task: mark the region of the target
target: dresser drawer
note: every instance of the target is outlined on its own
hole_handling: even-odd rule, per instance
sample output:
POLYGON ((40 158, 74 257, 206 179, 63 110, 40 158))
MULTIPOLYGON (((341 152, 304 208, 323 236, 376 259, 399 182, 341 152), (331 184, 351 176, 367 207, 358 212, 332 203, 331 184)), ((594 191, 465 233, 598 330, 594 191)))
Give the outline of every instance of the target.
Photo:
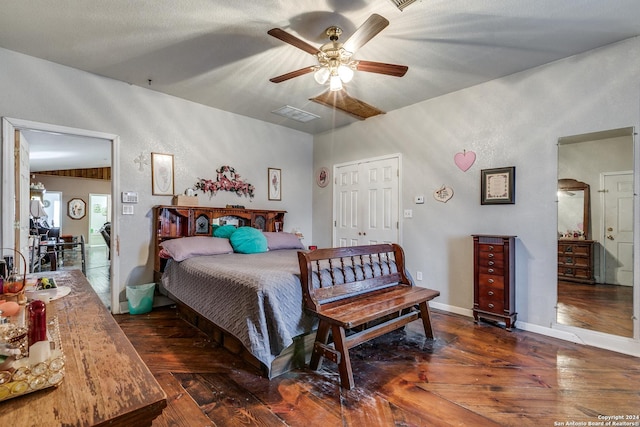
POLYGON ((559 254, 570 255, 574 255, 591 256, 591 249, 592 245, 588 243, 579 243, 559 242, 558 246, 558 250, 559 254))
POLYGON ((582 267, 587 268, 591 266, 591 262, 590 258, 585 257, 568 255, 564 254, 565 255, 559 255, 558 261, 558 265, 573 267, 582 267))
POLYGON ((504 287, 504 276, 500 276, 488 274, 481 274, 481 272, 478 276, 478 281, 480 287, 485 286, 496 287, 494 286, 504 287))
POLYGON ((563 266, 558 266, 558 273, 559 277, 568 278, 573 278, 577 279, 590 280, 592 279, 591 270, 587 268, 582 268, 563 266))
POLYGON ((479 263, 478 268, 478 270, 480 274, 489 275, 504 276, 504 269, 503 265, 496 265, 496 263, 491 264, 485 263, 479 263))

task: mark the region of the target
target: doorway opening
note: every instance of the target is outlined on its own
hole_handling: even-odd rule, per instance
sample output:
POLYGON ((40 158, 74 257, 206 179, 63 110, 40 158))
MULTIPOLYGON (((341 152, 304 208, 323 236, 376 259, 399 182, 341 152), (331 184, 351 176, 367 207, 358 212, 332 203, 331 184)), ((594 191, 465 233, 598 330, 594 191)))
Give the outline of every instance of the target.
MULTIPOLYGON (((109 165, 111 172, 111 179, 108 185, 112 194, 116 194, 119 188, 118 175, 119 164, 118 160, 119 140, 116 135, 93 131, 35 122, 19 119, 3 118, 2 135, 2 163, 10 178, 2 182, 2 201, 4 206, 11 206, 12 200, 29 200, 16 195, 24 191, 28 194, 29 183, 18 182, 15 163, 8 159, 13 159, 16 142, 20 143, 21 152, 31 159, 29 139, 36 140, 39 135, 52 137, 56 137, 57 141, 72 140, 91 141, 105 148, 109 156, 109 165)), ((16 209, 3 209, 0 225, 2 243, 11 247, 20 247, 21 234, 27 235, 29 230, 29 217, 28 210, 16 205, 16 209), (15 223, 19 224, 18 233, 13 232, 15 223)), ((108 292, 103 300, 114 314, 119 313, 119 289, 114 289, 112 278, 119 276, 119 266, 117 254, 115 251, 106 269, 108 292)), ((71 234, 84 237, 88 229, 88 223, 80 229, 75 229, 80 223, 80 219, 71 217, 66 214, 68 198, 74 196, 71 191, 63 191, 61 206, 61 225, 71 234), (63 225, 66 219, 71 220, 63 225)), ((65 152, 60 142, 46 144, 47 150, 33 150, 34 157, 49 158, 49 163, 53 164, 55 158, 64 158, 66 154, 70 156, 73 151, 65 152)), ((91 168, 91 156, 83 155, 84 168, 91 168)), ((117 221, 112 226, 112 233, 117 236, 117 221)), ((27 176, 31 175, 29 170, 30 166, 28 161, 26 166, 19 166, 27 169, 27 176)), ((82 164, 69 169, 83 169, 82 164)), ((57 170, 66 168, 56 165, 57 170)))

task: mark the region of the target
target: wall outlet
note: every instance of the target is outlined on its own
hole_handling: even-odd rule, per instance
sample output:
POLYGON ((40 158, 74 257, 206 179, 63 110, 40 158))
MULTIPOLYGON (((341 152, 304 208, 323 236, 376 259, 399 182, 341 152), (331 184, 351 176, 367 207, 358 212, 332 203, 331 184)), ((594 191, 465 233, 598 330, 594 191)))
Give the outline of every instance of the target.
POLYGON ((404 218, 412 218, 412 210, 410 209, 405 209, 404 212, 404 218))
POLYGON ((416 280, 421 281, 423 280, 422 272, 421 271, 417 271, 416 274, 416 280))

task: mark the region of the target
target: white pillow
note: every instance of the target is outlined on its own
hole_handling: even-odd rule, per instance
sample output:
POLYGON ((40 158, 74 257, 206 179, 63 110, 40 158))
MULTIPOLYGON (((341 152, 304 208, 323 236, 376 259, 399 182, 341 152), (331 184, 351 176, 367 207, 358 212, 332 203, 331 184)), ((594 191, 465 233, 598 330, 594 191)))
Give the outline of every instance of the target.
POLYGON ((161 243, 161 247, 165 249, 174 260, 178 261, 182 261, 194 256, 214 255, 221 254, 232 253, 233 249, 228 239, 215 237, 203 236, 194 236, 192 237, 186 237, 167 240, 161 243))
POLYGON ((301 241, 295 234, 284 232, 263 232, 267 239, 267 245, 269 250, 288 249, 305 249, 301 241))

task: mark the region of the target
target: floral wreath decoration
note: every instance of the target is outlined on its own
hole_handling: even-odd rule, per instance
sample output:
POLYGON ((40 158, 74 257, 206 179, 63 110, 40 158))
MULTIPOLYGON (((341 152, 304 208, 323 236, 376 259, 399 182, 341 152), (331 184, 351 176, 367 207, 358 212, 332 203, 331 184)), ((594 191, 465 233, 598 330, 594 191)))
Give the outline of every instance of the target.
POLYGON ((252 185, 240 179, 240 175, 236 173, 235 169, 230 166, 222 166, 216 170, 217 174, 216 180, 198 178, 194 188, 210 194, 210 198, 219 191, 229 191, 234 192, 239 196, 243 195, 246 197, 253 198, 254 196, 255 187, 252 185))

